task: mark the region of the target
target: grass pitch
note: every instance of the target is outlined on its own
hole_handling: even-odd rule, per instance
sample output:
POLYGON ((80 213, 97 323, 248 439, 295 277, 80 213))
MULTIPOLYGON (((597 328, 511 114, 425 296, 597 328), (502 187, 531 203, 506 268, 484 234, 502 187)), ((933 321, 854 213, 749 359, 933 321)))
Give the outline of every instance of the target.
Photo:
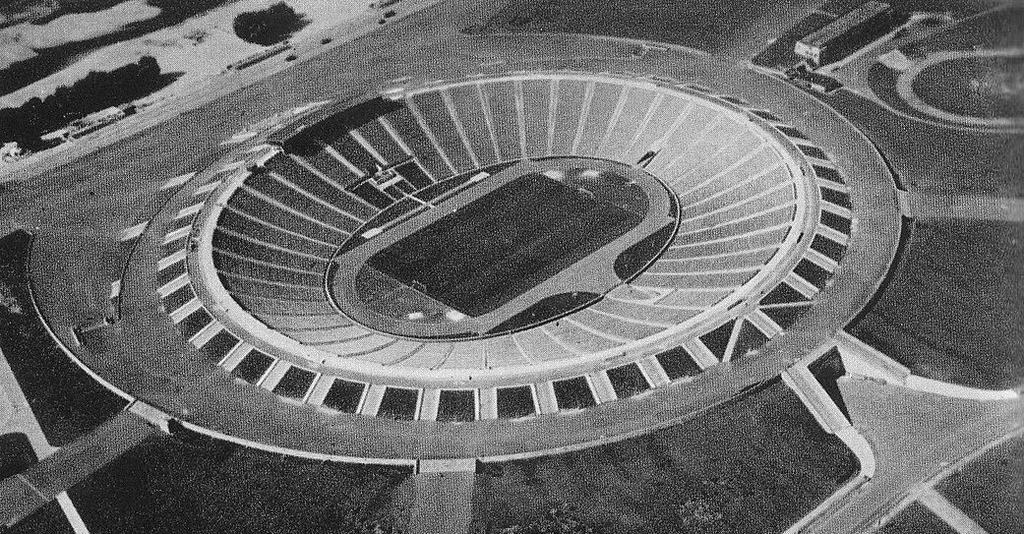
POLYGON ((537 174, 531 174, 504 185, 459 210, 400 240, 371 257, 368 265, 467 315, 478 316, 496 309, 622 235, 642 221, 638 214, 599 201, 583 192, 537 174))

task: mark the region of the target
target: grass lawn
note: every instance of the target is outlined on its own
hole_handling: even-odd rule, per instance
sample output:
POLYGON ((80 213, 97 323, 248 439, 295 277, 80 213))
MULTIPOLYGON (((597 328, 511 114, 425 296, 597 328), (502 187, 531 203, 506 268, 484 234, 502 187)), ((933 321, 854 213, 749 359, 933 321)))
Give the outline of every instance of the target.
POLYGON ((631 0, 513 0, 499 12, 481 29, 485 32, 557 32, 604 35, 656 41, 687 46, 701 50, 747 58, 758 52, 796 20, 806 15, 819 3, 805 0, 783 3, 771 3, 749 0, 734 2, 725 1, 683 2, 672 0, 657 0, 638 2, 631 0))
POLYGON ((997 389, 1019 387, 1024 379, 1024 312, 1020 307, 1024 294, 1024 268, 1020 261, 1024 251, 1021 226, 1010 223, 950 220, 946 221, 919 221, 914 227, 901 263, 881 297, 852 330, 856 336, 910 368, 915 374, 974 387, 997 389))
POLYGON ((913 82, 913 91, 927 103, 939 109, 959 115, 989 118, 1024 116, 1024 97, 1013 87, 1024 83, 1024 59, 1017 57, 992 57, 988 58, 963 58, 949 60, 934 64, 921 71, 913 82))
MULTIPOLYGON (((992 49, 1018 47, 1024 45, 1024 35, 1019 30, 1024 24, 1024 7, 1007 2, 1002 6, 954 25, 947 30, 932 35, 910 45, 910 47, 923 52, 930 52, 951 50, 992 49)), ((942 12, 939 8, 934 12, 942 12)))
POLYGON ((20 385, 49 443, 55 446, 62 446, 80 437, 108 419, 124 407, 125 402, 94 380, 77 366, 56 344, 45 329, 31 302, 25 263, 28 255, 31 238, 29 234, 19 231, 0 239, 0 338, 0 346, 20 385))
POLYGON ((400 487, 410 474, 410 469, 319 462, 272 454, 198 436, 182 439, 166 436, 151 437, 73 488, 69 492, 90 531, 100 533, 126 532, 167 533, 267 533, 304 532, 358 534, 390 531, 392 526, 403 521, 397 504, 400 487))
POLYGON ((9 529, 5 530, 5 534, 74 534, 74 531, 57 501, 51 501, 9 529))
POLYGON ((880 530, 878 534, 955 534, 956 531, 923 505, 915 502, 902 511, 880 530))
MULTIPOLYGON (((898 117, 878 104, 843 90, 821 98, 852 121, 884 153, 907 188, 931 193, 955 193, 1018 197, 1024 196, 1024 136, 960 131, 898 117)), ((892 88, 881 82, 872 83, 872 89, 891 105, 906 112, 909 107, 901 103, 892 88), (887 97, 883 89, 892 94, 887 97)), ((891 70, 879 65, 874 73, 891 77, 891 70)))
POLYGON ((976 521, 990 534, 1009 534, 1019 532, 1024 522, 1024 509, 1020 505, 1021 495, 1024 495, 1024 437, 1018 436, 991 449, 940 483, 937 489, 970 517, 976 521))
POLYGON ((838 439, 824 432, 791 390, 776 380, 727 404, 681 424, 642 437, 561 455, 486 465, 477 479, 474 500, 474 525, 478 532, 499 532, 507 527, 549 524, 554 516, 569 514, 572 520, 601 533, 756 532, 781 532, 840 487, 859 468, 856 458, 838 439))

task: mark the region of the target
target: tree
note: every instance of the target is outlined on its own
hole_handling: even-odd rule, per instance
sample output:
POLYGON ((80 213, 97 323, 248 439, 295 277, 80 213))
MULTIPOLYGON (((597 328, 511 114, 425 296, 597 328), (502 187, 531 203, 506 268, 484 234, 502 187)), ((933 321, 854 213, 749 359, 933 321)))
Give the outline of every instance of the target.
POLYGON ((296 32, 310 23, 305 17, 283 2, 280 2, 266 9, 259 11, 239 13, 234 20, 233 29, 238 37, 248 42, 265 46, 281 42, 287 39, 296 32))

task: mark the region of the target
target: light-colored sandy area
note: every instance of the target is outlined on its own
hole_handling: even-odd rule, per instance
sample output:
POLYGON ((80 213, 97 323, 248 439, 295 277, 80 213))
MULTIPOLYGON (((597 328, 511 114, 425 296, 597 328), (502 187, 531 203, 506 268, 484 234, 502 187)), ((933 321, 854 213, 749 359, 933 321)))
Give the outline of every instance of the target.
POLYGON ((14 409, 10 400, 4 387, 0 385, 0 430, 7 428, 13 416, 14 409))
MULTIPOLYGON (((290 63, 286 54, 279 54, 245 70, 219 71, 220 75, 204 75, 194 67, 188 77, 146 98, 138 114, 124 118, 114 127, 103 128, 86 136, 11 162, 0 162, 0 182, 26 179, 130 136, 142 130, 252 84, 330 49, 371 33, 379 27, 379 21, 385 12, 393 9, 397 14, 389 19, 391 24, 437 3, 442 0, 403 0, 384 7, 362 8, 359 3, 348 0, 320 1, 294 2, 332 11, 347 2, 356 7, 340 16, 336 14, 316 21, 291 38, 296 61, 290 63), (325 45, 323 39, 330 39, 331 43, 325 45)), ((51 82, 55 86, 74 83, 67 68, 63 75, 65 82, 51 82)), ((180 32, 184 27, 199 23, 200 17, 177 26, 180 32)), ((237 59, 226 57, 217 62, 218 66, 233 63, 237 59)), ((34 91, 46 84, 45 80, 27 89, 34 91)), ((249 3, 259 6, 272 5, 270 1, 249 3)), ((224 55, 213 46, 208 54, 224 55)), ((4 97, 0 97, 0 107, 6 106, 4 97)), ((113 68, 119 65, 107 58, 106 63, 114 64, 113 68)), ((233 9, 232 13, 250 9, 233 9)), ((21 95, 22 101, 32 96, 21 95)), ((328 102, 316 100, 320 105, 328 102)), ((234 20, 232 14, 226 20, 234 20)), ((153 39, 152 33, 145 39, 153 39)), ((254 46, 236 40, 246 46, 254 46)), ((267 50, 263 46, 255 50, 267 50)))
MULTIPOLYGON (((264 9, 279 0, 243 0, 213 10, 173 26, 130 40, 118 43, 96 50, 67 68, 18 91, 0 97, 0 107, 19 106, 33 96, 45 98, 61 85, 69 85, 92 71, 107 71, 135 61, 146 54, 155 57, 164 73, 182 73, 175 83, 146 100, 155 100, 177 92, 223 71, 226 66, 267 48, 246 42, 235 36, 232 27, 233 20, 239 13, 264 9)), ((289 0, 285 2, 311 22, 292 37, 291 41, 296 42, 314 37, 326 30, 372 11, 367 0, 289 0)), ((133 0, 125 4, 141 3, 141 0, 133 0)))
POLYGON ((102 36, 119 30, 132 23, 147 20, 159 14, 161 9, 149 5, 142 0, 129 0, 105 10, 89 13, 80 13, 64 15, 44 24, 35 24, 23 23, 0 29, 0 69, 8 67, 11 63, 37 56, 37 50, 102 36))

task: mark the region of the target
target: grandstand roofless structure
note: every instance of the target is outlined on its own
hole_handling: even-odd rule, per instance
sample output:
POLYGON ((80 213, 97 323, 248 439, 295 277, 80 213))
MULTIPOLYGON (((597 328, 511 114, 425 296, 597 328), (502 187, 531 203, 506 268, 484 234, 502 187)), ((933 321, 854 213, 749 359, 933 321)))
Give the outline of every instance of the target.
MULTIPOLYGON (((391 86, 303 117, 272 133, 267 153, 248 164, 204 172, 192 179, 197 193, 181 194, 144 231, 158 247, 133 257, 120 283, 119 311, 158 305, 188 342, 227 373, 290 402, 306 404, 374 428, 403 420, 461 423, 456 430, 432 429, 456 440, 476 424, 529 417, 542 426, 563 424, 549 415, 608 406, 682 382, 698 382, 704 371, 763 365, 761 349, 774 339, 785 355, 783 334, 803 316, 812 315, 850 249, 859 206, 890 205, 889 211, 871 213, 895 225, 891 191, 863 201, 854 200, 856 185, 809 136, 761 106, 679 81, 576 71, 541 71, 391 86), (160 301, 131 288, 153 284, 160 301)), ((890 254, 870 259, 884 269, 890 254)))
MULTIPOLYGON (((203 451, 202 469, 253 465, 231 451, 268 451, 274 468, 252 474, 281 473, 280 485, 302 489, 318 476, 291 466, 368 464, 368 479, 323 477, 333 487, 414 470, 416 502, 455 495, 478 514, 518 513, 523 502, 549 516, 556 500, 591 503, 607 497, 605 477, 626 481, 618 507, 660 502, 637 513, 681 523, 705 511, 699 499, 730 499, 726 516, 769 530, 853 531, 888 520, 911 501, 935 504, 934 466, 947 470, 1020 424, 1018 393, 1020 379, 1011 341, 995 332, 1010 313, 979 311, 1017 286, 991 283, 1001 258, 1020 247, 1006 207, 981 196, 1019 194, 995 167, 1004 159, 957 154, 970 169, 949 169, 944 156, 962 145, 917 102, 898 103, 926 63, 871 86, 890 108, 846 91, 814 96, 732 57, 650 42, 562 34, 494 35, 463 32, 482 2, 446 2, 330 51, 306 56, 278 74, 248 85, 254 69, 227 74, 239 83, 202 106, 53 172, 9 186, 10 225, 35 232, 24 285, 26 314, 0 316, 29 321, 60 345, 44 358, 4 353, 23 384, 37 384, 55 355, 110 397, 96 416, 77 411, 102 396, 72 381, 45 383, 26 402, 39 404, 53 388, 69 390, 50 443, 66 446, 54 459, 1 482, 33 499, 62 488, 32 486, 32 475, 86 450, 71 478, 117 455, 160 428, 176 446, 203 451), (916 158, 903 145, 910 135, 922 141, 916 158), (936 287, 954 286, 956 306, 936 287), (128 407, 108 424, 99 416, 128 407)), ((996 154, 1019 143, 1001 116, 972 129, 970 140, 996 154)), ((384 494, 404 495, 393 478, 384 494)), ((823 7, 811 19, 836 18, 823 7)), ((182 458, 153 453, 170 465, 182 458)))

